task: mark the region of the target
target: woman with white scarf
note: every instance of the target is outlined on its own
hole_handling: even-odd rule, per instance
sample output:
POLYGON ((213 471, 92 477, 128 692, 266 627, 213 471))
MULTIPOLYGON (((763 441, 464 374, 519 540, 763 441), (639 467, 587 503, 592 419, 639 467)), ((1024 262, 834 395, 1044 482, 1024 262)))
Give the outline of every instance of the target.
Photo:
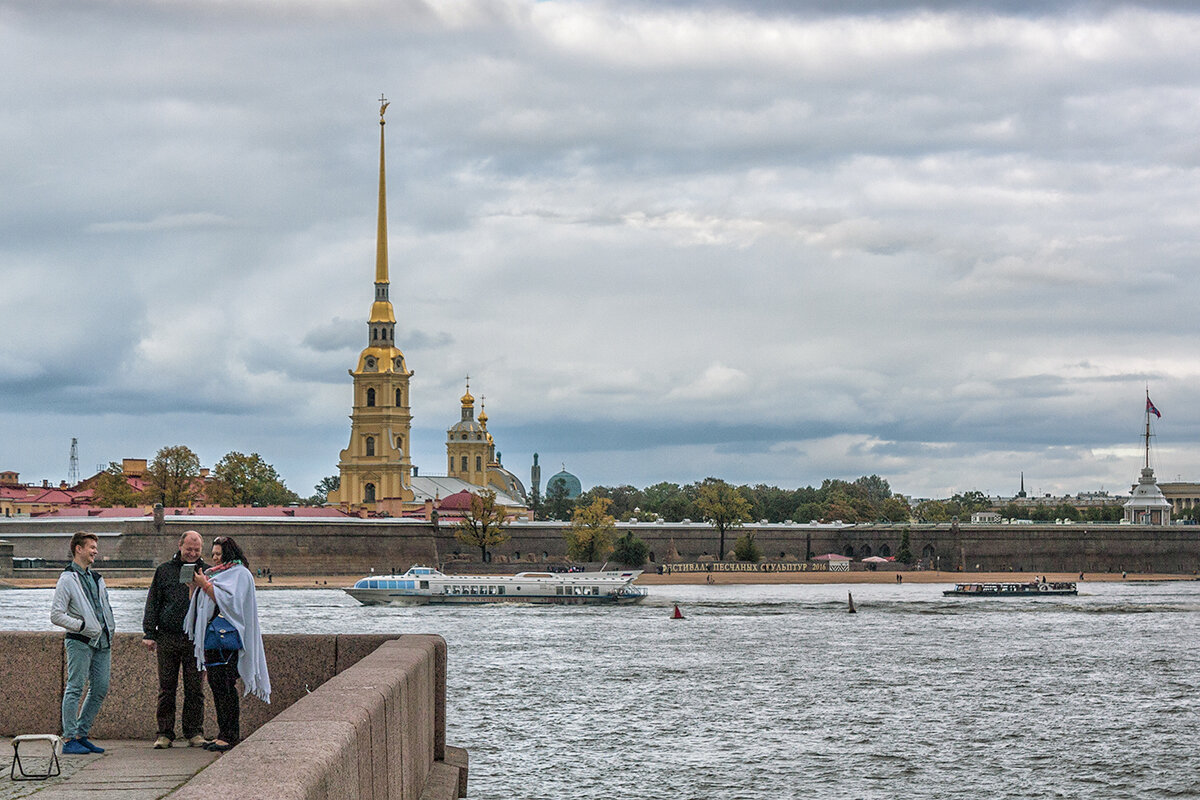
POLYGON ((190 607, 184 621, 185 632, 193 642, 198 669, 207 673, 219 727, 218 739, 205 745, 206 749, 221 752, 231 749, 240 739, 240 704, 236 684, 237 677, 242 677, 246 694, 252 693, 265 702, 270 703, 270 683, 258 619, 254 579, 244 554, 232 537, 218 537, 213 541, 211 569, 195 573, 190 607), (242 650, 205 650, 205 639, 209 624, 218 614, 234 627, 241 639, 242 650))

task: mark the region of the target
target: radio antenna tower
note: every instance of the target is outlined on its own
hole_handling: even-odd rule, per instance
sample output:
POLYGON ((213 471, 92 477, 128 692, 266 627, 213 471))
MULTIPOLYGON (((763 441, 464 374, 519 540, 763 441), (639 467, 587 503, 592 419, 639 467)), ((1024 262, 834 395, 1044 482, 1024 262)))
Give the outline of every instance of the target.
POLYGON ((72 486, 76 485, 79 481, 78 449, 77 444, 77 438, 72 437, 71 442, 68 480, 68 484, 72 486))

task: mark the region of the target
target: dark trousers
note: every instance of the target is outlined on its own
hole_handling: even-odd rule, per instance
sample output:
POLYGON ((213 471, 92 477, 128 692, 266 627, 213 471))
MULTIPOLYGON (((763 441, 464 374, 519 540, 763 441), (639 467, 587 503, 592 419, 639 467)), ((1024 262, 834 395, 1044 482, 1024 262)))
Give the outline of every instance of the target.
POLYGON ((228 651, 206 650, 206 657, 208 681, 213 695, 214 704, 219 730, 218 738, 230 744, 236 744, 240 739, 240 699, 236 682, 238 678, 236 651, 228 651), (219 663, 229 660, 228 665, 219 663))
POLYGON ((163 635, 158 639, 156 648, 159 686, 157 713, 158 734, 174 739, 174 729, 177 690, 181 671, 183 676, 183 706, 181 723, 184 739, 203 733, 203 686, 201 674, 197 666, 192 642, 182 635, 176 637, 163 635))

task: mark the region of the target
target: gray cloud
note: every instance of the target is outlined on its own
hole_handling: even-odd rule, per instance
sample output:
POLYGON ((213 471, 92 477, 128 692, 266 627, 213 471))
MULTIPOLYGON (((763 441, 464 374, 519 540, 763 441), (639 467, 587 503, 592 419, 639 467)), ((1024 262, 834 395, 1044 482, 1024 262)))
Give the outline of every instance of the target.
POLYGON ((969 488, 1010 491, 1021 468, 1058 491, 1120 486, 1135 477, 1142 394, 1148 384, 1161 410, 1157 456, 1163 473, 1197 476, 1200 402, 1193 400, 1197 295, 1200 18, 1188 4, 805 2, 426 4, 310 1, 290 4, 129 3, 7 7, 0 36, 6 114, 0 134, 0 312, 0 382, 8 402, 0 423, 5 468, 60 477, 55 448, 24 430, 34 418, 103 445, 102 462, 177 441, 196 441, 218 458, 231 449, 279 452, 277 467, 301 488, 332 472, 348 431, 349 379, 372 298, 378 145, 373 98, 387 92, 390 264, 399 340, 413 370, 416 461, 436 472, 468 372, 508 463, 568 460, 586 483, 700 479, 712 473, 747 482, 808 483, 877 472, 914 495, 969 488))

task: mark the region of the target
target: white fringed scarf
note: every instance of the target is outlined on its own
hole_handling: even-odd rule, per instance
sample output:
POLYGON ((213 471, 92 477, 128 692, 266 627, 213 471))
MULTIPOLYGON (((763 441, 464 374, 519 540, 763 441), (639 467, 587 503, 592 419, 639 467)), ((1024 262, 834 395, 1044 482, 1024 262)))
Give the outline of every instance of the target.
MULTIPOLYGON (((259 624, 253 574, 244 566, 238 563, 230 567, 214 571, 209 577, 213 584, 215 608, 237 629, 244 647, 238 652, 237 667, 244 684, 246 694, 252 693, 266 703, 270 702, 271 687, 259 624)), ((193 592, 188 612, 184 621, 184 631, 193 642, 198 669, 205 671, 204 641, 207 627, 214 614, 214 598, 201 588, 193 592)))

